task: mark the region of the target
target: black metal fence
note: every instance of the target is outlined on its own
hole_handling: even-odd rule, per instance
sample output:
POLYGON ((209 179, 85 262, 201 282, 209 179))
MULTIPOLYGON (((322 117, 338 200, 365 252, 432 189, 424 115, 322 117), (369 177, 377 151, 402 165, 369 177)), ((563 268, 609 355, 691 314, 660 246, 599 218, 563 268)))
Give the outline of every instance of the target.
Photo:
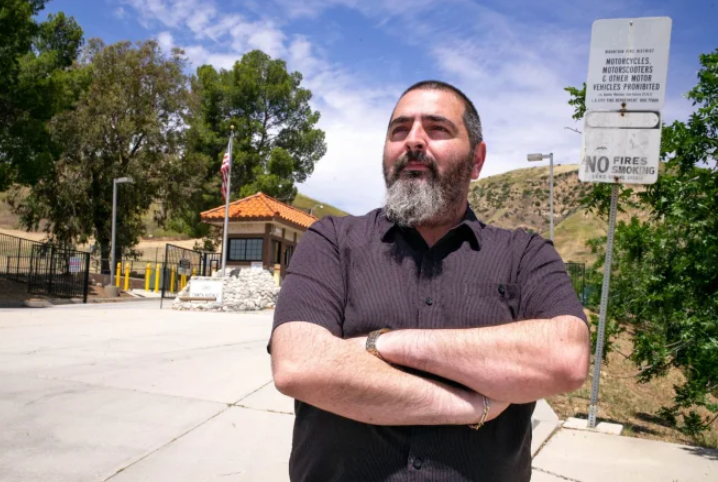
POLYGON ((582 304, 585 306, 587 300, 586 295, 586 285, 585 280, 586 272, 585 263, 569 262, 565 264, 574 288, 582 304))
POLYGON ((161 281, 161 298, 173 298, 182 289, 192 276, 209 276, 221 267, 221 253, 215 253, 191 250, 170 244, 166 245, 161 281))
POLYGON ((55 297, 80 298, 86 303, 87 299, 89 282, 90 253, 60 248, 52 244, 39 242, 0 233, 0 277, 28 284, 28 293, 55 297))
POLYGON ((15 281, 27 283, 30 273, 33 247, 43 245, 43 243, 0 233, 0 277, 15 281))
POLYGON ((83 298, 83 303, 87 302, 89 279, 90 253, 67 249, 63 249, 50 244, 33 245, 28 284, 28 292, 34 294, 70 298, 83 298))

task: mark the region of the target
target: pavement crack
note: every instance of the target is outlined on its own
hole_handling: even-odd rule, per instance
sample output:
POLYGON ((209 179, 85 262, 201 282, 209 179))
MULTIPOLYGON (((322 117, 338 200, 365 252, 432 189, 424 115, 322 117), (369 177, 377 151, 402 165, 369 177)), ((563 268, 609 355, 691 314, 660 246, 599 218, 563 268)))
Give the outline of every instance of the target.
POLYGON ((112 479, 121 473, 168 446, 202 426, 227 411, 230 408, 228 407, 219 411, 219 412, 191 428, 169 441, 153 450, 149 451, 148 453, 127 465, 121 468, 114 474, 101 481, 106 482, 112 479))
POLYGON ((254 394, 270 384, 274 380, 270 380, 253 391, 243 396, 232 404, 233 405, 237 405, 243 400, 254 394))
POLYGON ((250 410, 259 411, 269 413, 279 414, 286 415, 294 416, 295 414, 292 412, 288 412, 276 410, 268 409, 263 409, 237 404, 238 405, 233 405, 234 407, 247 409, 250 410))
POLYGON ((582 482, 580 480, 568 477, 549 471, 536 467, 532 467, 532 470, 548 474, 561 479, 564 480, 571 482, 582 482))

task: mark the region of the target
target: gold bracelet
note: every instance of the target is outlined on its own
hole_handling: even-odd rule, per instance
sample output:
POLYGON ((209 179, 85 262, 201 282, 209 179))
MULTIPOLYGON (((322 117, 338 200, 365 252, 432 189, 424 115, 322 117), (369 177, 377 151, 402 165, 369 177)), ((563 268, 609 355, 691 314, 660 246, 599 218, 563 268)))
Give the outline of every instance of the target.
POLYGON ((482 395, 483 402, 484 406, 483 414, 482 415, 481 421, 476 424, 472 425, 469 425, 470 428, 476 430, 480 429, 485 423, 488 416, 489 410, 489 404, 488 400, 486 396, 482 395))

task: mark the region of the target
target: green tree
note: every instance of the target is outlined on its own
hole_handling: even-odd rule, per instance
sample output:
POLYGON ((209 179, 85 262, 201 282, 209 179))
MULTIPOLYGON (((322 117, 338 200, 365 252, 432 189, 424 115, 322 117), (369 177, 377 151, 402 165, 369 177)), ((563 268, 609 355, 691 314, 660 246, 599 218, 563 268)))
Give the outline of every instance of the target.
POLYGON ((181 51, 175 49, 169 58, 164 57, 155 41, 133 44, 124 42, 106 46, 99 40, 91 40, 75 68, 78 75, 86 79, 87 87, 74 107, 55 116, 50 123, 51 138, 61 147, 61 153, 51 172, 41 178, 33 187, 30 195, 19 205, 18 210, 26 227, 36 229, 42 219, 47 221, 45 229, 59 243, 85 242, 91 236, 99 244, 103 260, 109 258, 111 227, 113 178, 131 175, 134 185, 122 185, 118 199, 117 255, 136 244, 144 230, 143 217, 155 200, 159 200, 170 209, 176 206, 191 193, 193 181, 204 167, 191 157, 183 157, 188 107, 188 79, 183 73, 185 62, 181 51))
MULTIPOLYGON (((678 368, 685 375, 685 382, 675 386, 674 405, 661 410, 663 416, 689 434, 697 436, 717 419, 718 415, 700 416, 695 407, 704 407, 709 412, 718 413, 718 318, 718 204, 718 50, 700 57, 702 67, 698 73, 698 85, 686 94, 696 109, 686 123, 677 121, 663 128, 661 153, 662 167, 657 183, 636 195, 639 206, 651 215, 647 222, 634 217, 628 222, 620 222, 616 231, 608 314, 609 322, 632 326, 635 335, 631 358, 640 369, 638 378, 641 383, 666 374, 670 367, 678 368)), ((588 198, 589 205, 605 214, 608 208, 607 185, 594 188, 588 198)), ((584 113, 581 90, 568 90, 572 94, 577 118, 584 113)), ((605 247, 605 239, 592 243, 599 249, 605 247)))
POLYGON ((52 169, 53 162, 59 156, 59 148, 52 140, 47 130, 48 122, 55 114, 70 107, 77 98, 82 86, 71 72, 70 68, 77 57, 82 43, 83 32, 73 18, 68 18, 62 13, 50 15, 46 21, 39 24, 32 18, 44 7, 45 1, 7 0, 0 8, 0 190, 4 190, 12 183, 31 185, 44 173, 52 169))
POLYGON ((210 65, 200 66, 192 80, 193 99, 192 104, 193 117, 188 135, 188 153, 206 160, 207 168, 202 180, 203 189, 193 197, 191 208, 177 214, 175 227, 196 236, 206 234, 208 228, 199 224, 199 212, 222 204, 219 170, 232 124, 236 127, 233 155, 232 186, 232 199, 244 197, 261 191, 290 204, 297 193, 295 183, 304 181, 313 171, 315 163, 326 153, 325 134, 315 127, 321 115, 310 107, 311 92, 301 86, 302 76, 299 72, 288 73, 285 61, 273 59, 259 50, 246 53, 230 70, 217 70, 210 65))

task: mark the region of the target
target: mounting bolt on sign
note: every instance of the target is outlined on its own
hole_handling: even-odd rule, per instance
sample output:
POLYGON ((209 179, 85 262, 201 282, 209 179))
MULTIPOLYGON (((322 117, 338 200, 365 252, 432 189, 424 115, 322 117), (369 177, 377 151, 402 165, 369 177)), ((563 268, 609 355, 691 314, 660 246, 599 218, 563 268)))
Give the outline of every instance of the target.
POLYGON ((612 189, 608 232, 594 365, 588 426, 595 429, 598 409, 598 396, 607 311, 619 184, 654 184, 658 178, 661 134, 662 127, 660 109, 664 107, 672 20, 667 17, 598 20, 593 23, 587 79, 584 124, 579 179, 584 182, 613 184, 612 189))

